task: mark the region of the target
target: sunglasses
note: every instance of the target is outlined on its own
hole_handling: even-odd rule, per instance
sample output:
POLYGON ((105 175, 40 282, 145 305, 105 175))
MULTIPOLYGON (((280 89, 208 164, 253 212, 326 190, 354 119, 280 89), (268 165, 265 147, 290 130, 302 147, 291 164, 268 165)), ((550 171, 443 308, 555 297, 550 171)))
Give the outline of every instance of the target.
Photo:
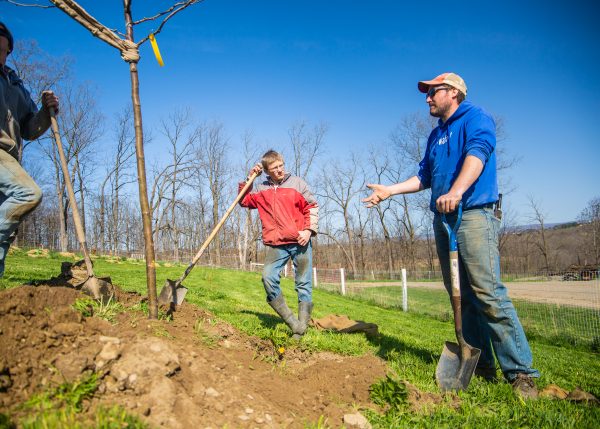
POLYGON ((426 96, 430 98, 433 98, 438 91, 443 90, 448 90, 453 89, 448 87, 442 86, 439 87, 432 87, 427 91, 426 96))

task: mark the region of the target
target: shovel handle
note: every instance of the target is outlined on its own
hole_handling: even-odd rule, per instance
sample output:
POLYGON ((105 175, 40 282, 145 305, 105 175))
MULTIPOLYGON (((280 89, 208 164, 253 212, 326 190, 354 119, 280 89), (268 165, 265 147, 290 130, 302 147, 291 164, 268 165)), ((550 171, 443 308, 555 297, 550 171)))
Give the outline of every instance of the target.
POLYGON ((442 213, 442 222, 447 232, 449 239, 449 243, 450 251, 458 251, 456 235, 462 220, 463 206, 461 201, 458 206, 457 211, 457 218, 454 227, 450 228, 446 218, 446 214, 442 213))
POLYGON ((211 233, 202 245, 199 251, 194 257, 192 261, 183 274, 175 283, 176 287, 180 285, 188 275, 196 264, 208 246, 212 241, 223 225, 231 213, 250 187, 251 187, 255 179, 260 173, 254 172, 249 176, 245 185, 238 194, 235 200, 229 207, 211 233))
POLYGON ((77 237, 84 255, 84 259, 88 276, 91 277, 94 275, 90 256, 87 248, 85 236, 81 219, 71 180, 59 130, 56 118, 56 113, 53 107, 50 107, 49 110, 52 130, 58 150, 61 166, 73 216, 73 220, 77 237))
POLYGON ((462 213, 463 211, 462 202, 460 202, 457 211, 457 219, 452 229, 448 223, 445 214, 442 214, 442 222, 448 235, 449 241, 449 258, 450 266, 451 288, 451 300, 454 317, 456 338, 461 348, 462 354, 467 350, 465 341, 462 332, 461 296, 460 288, 459 265, 457 239, 456 235, 462 220, 462 213))

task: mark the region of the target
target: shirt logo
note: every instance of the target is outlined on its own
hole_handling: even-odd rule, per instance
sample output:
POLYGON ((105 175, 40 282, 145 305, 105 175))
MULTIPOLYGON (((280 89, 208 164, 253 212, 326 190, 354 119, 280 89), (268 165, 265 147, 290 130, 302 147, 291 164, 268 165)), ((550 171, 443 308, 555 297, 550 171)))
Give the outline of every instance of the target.
POLYGON ((450 135, 446 134, 438 140, 438 145, 443 145, 447 143, 448 141, 449 135, 451 138, 452 134, 452 130, 449 134, 450 135))

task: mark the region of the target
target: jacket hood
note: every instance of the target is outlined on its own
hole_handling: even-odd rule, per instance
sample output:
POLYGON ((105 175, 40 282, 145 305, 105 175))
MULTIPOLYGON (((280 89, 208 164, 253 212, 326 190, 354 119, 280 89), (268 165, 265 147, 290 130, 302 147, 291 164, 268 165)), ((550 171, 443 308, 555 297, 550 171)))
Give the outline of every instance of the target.
POLYGON ((439 127, 446 127, 452 123, 458 120, 472 110, 475 106, 469 101, 465 100, 459 105, 457 109, 452 115, 446 122, 447 123, 442 123, 441 118, 438 122, 439 127))

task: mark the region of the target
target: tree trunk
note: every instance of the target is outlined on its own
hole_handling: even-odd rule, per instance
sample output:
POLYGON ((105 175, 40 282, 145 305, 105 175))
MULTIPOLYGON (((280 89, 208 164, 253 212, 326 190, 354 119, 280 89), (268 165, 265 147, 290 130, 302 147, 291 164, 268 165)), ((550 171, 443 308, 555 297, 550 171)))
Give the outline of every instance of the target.
MULTIPOLYGON (((139 93, 139 78, 136 62, 129 62, 131 82, 131 92, 134 117, 135 141, 138 181, 140 205, 142 216, 143 230, 145 246, 145 253, 148 299, 149 319, 158 319, 157 291, 156 286, 155 255, 154 244, 152 235, 151 212, 148 200, 144 148, 141 105, 139 93)), ((127 31, 127 40, 134 42, 133 33, 132 19, 130 9, 126 6, 125 11, 125 16, 127 31)))

